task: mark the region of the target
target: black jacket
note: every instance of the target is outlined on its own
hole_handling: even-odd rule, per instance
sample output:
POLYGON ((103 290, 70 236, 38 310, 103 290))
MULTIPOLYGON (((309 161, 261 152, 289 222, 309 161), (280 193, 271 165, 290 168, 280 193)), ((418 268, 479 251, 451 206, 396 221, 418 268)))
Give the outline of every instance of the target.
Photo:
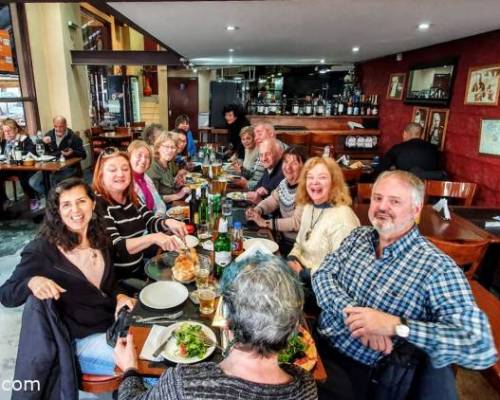
POLYGON ((56 141, 56 137, 54 128, 45 134, 45 136, 49 136, 51 139, 51 143, 47 145, 46 144, 47 154, 55 156, 59 158, 62 150, 69 148, 73 150, 71 157, 79 157, 85 160, 86 154, 81 138, 76 135, 71 129, 67 129, 67 134, 63 138, 58 147, 56 141))
MULTIPOLYGON (((36 155, 36 147, 32 140, 27 136, 21 134, 19 142, 22 150, 22 154, 25 155, 30 152, 34 155, 36 155)), ((5 150, 7 143, 8 142, 4 139, 0 141, 1 154, 5 154, 5 150)))
POLYGON ((267 191, 269 195, 273 190, 277 188, 280 183, 284 178, 284 175, 282 169, 282 164, 283 160, 281 158, 270 173, 266 168, 263 175, 257 184, 255 188, 264 187, 267 191))
POLYGON ((66 327, 59 317, 54 299, 42 301, 30 295, 24 309, 14 376, 15 381, 23 382, 32 381, 34 385, 23 384, 23 391, 12 391, 12 400, 78 400, 78 385, 77 370, 74 352, 70 335, 66 327))
POLYGON ((43 276, 53 280, 66 291, 55 304, 62 319, 68 329, 72 338, 83 338, 91 334, 105 332, 113 323, 116 304, 116 283, 109 252, 104 252, 105 268, 101 283, 100 290, 87 280, 81 271, 74 265, 53 245, 43 238, 37 238, 27 245, 21 253, 21 261, 17 266, 12 275, 0 288, 0 302, 7 307, 14 307, 24 304, 31 293, 27 285, 28 281, 34 276, 43 276))
POLYGON ((229 142, 233 145, 233 150, 238 153, 238 158, 244 159, 244 148, 241 142, 240 133, 242 128, 250 125, 250 123, 245 116, 240 116, 231 124, 226 124, 227 126, 229 142))

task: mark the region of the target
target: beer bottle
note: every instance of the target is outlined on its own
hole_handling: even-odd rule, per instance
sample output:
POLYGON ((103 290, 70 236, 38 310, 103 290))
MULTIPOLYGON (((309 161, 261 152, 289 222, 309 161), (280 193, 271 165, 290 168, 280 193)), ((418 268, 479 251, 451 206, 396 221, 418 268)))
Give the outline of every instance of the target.
POLYGON ((196 196, 196 189, 192 189, 191 192, 191 197, 189 202, 190 216, 190 221, 189 219, 190 224, 194 226, 195 229, 198 223, 199 223, 198 206, 198 202, 196 196))
POLYGON ((199 223, 203 224, 208 223, 209 223, 209 213, 208 200, 206 194, 206 188, 202 186, 201 192, 201 196, 199 201, 198 210, 198 215, 199 223))
POLYGON ((215 263, 215 268, 216 278, 220 280, 224 272, 225 267, 230 264, 231 260, 231 253, 232 249, 231 242, 230 238, 228 234, 228 226, 227 221, 223 216, 219 221, 218 234, 217 238, 214 243, 215 263))

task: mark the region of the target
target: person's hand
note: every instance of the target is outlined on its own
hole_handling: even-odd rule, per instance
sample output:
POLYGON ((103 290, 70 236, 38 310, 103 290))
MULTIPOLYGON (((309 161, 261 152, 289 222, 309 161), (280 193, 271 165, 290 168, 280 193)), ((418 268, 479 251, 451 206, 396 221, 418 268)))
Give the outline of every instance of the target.
POLYGON ((185 186, 184 186, 177 192, 178 200, 182 199, 186 196, 191 193, 191 189, 189 187, 185 186))
POLYGON ((129 332, 126 338, 118 338, 116 345, 114 349, 115 364, 123 371, 130 369, 138 369, 138 359, 132 334, 129 332))
POLYGON ((235 172, 240 173, 241 173, 241 167, 242 167, 239 161, 237 160, 236 160, 231 163, 231 167, 235 172))
POLYGON ((72 155, 73 153, 73 149, 69 148, 66 149, 61 151, 61 154, 65 157, 67 158, 68 157, 72 155))
POLYGON ((167 227, 173 234, 182 238, 184 238, 188 233, 185 223, 174 219, 168 219, 164 221, 165 227, 167 227))
POLYGON ((243 177, 241 177, 233 179, 232 183, 236 186, 243 189, 247 189, 248 185, 248 181, 247 179, 243 177))
POLYGON ((118 294, 116 298, 117 302, 115 310, 115 320, 117 317, 119 312, 122 307, 126 306, 131 310, 134 308, 137 302, 137 299, 135 299, 126 295, 122 294, 118 294))
POLYGON ((255 208, 247 208, 245 211, 245 215, 247 219, 253 220, 254 217, 259 216, 261 215, 260 210, 255 208))
POLYGON ((359 339, 363 345, 370 348, 375 351, 382 352, 387 355, 391 353, 393 349, 393 343, 391 338, 387 336, 371 335, 365 335, 359 337, 359 339))
POLYGON ((259 203, 261 199, 259 195, 256 191, 251 191, 253 192, 248 192, 246 197, 247 201, 251 202, 251 203, 255 204, 259 203))
POLYGON ((51 143, 51 139, 50 136, 45 136, 42 138, 42 142, 46 144, 50 144, 51 143))
POLYGON ((298 261, 294 260, 291 260, 287 262, 288 266, 297 274, 298 274, 302 271, 303 267, 302 266, 298 261))
POLYGON ((263 187, 259 187, 256 191, 259 195, 259 196, 264 197, 268 195, 268 191, 263 187))
POLYGON ((35 276, 29 280, 27 285, 35 297, 40 300, 53 299, 57 300, 60 298, 60 294, 67 291, 61 287, 54 281, 48 278, 40 276, 35 276))
POLYGON ((395 329, 396 325, 400 324, 400 318, 387 313, 370 308, 364 307, 346 307, 343 312, 347 314, 345 321, 353 337, 359 338, 359 337, 368 335, 391 336, 395 335, 395 329))
POLYGON ((247 209, 246 212, 246 218, 248 221, 252 221, 256 223, 258 226, 263 228, 266 227, 266 220, 254 209, 247 209))
POLYGON ((156 233, 150 234, 153 242, 155 244, 159 247, 164 251, 179 251, 180 248, 179 243, 175 238, 175 236, 170 236, 160 232, 161 233, 156 233))

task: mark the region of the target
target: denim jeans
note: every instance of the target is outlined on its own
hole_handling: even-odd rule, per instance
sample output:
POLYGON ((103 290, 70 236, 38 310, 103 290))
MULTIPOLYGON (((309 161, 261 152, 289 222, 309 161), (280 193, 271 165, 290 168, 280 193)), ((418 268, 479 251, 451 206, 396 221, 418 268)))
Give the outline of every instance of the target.
MULTIPOLYGON (((65 179, 75 175, 78 171, 76 167, 69 167, 64 169, 63 169, 50 175, 50 179, 51 185, 55 185, 61 181, 65 179)), ((37 171, 29 180, 29 185, 37 192, 41 195, 44 195, 46 189, 44 183, 43 173, 41 171, 37 171)))
POLYGON ((77 360, 79 364, 81 373, 97 375, 114 375, 114 371, 115 365, 113 348, 106 343, 106 333, 97 333, 81 339, 75 339, 74 343, 77 360))

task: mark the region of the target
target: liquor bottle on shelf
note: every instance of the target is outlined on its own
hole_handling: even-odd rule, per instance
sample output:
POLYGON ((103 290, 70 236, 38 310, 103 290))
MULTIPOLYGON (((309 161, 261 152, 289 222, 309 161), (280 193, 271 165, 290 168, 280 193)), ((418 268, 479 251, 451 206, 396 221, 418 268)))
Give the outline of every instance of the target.
POLYGON ((215 268, 216 278, 220 280, 224 272, 226 266, 231 263, 231 254, 232 250, 231 241, 228 232, 227 220, 225 218, 221 218, 219 222, 218 230, 218 234, 216 239, 214 243, 215 264, 215 268))
POLYGON ((365 114, 366 116, 366 110, 365 99, 365 95, 363 95, 361 96, 361 100, 360 115, 364 116, 365 114))
POLYGON ((307 95, 305 99, 304 110, 304 114, 308 116, 312 115, 312 105, 311 98, 308 96, 307 95))
POLYGON ((353 104, 352 97, 349 97, 347 104, 347 108, 346 113, 348 115, 352 115, 353 113, 353 104))
POLYGON ((298 97, 294 97, 294 98, 292 102, 292 106, 291 111, 292 115, 298 115, 299 113, 299 102, 297 98, 298 97))
POLYGON ((332 101, 330 100, 326 100, 325 103, 325 116, 331 116, 332 114, 332 101))
POLYGON ((319 116, 323 116, 324 112, 324 103, 321 95, 319 95, 315 106, 315 114, 319 116))
POLYGON ((377 114, 378 116, 378 95, 374 95, 374 98, 372 110, 372 115, 376 116, 377 114))
POLYGON ((353 105, 353 114, 354 116, 358 116, 360 113, 360 109, 359 96, 357 95, 354 96, 353 105))
POLYGON ((371 97, 370 95, 367 102, 366 111, 366 115, 368 116, 372 115, 372 108, 371 101, 371 97))
POLYGON ((282 99, 280 110, 281 115, 285 115, 286 114, 287 104, 287 99, 285 94, 283 94, 282 99))
POLYGON ((277 108, 275 96, 273 95, 269 104, 269 115, 276 115, 277 108))
POLYGON ((335 99, 331 101, 333 101, 333 115, 335 116, 339 115, 339 107, 338 96, 335 96, 335 99))
POLYGON ((338 114, 336 115, 343 115, 344 113, 344 100, 341 98, 340 98, 337 109, 338 110, 338 114))
POLYGON ((264 115, 268 115, 269 113, 269 101, 266 97, 266 99, 264 99, 263 112, 264 115))

